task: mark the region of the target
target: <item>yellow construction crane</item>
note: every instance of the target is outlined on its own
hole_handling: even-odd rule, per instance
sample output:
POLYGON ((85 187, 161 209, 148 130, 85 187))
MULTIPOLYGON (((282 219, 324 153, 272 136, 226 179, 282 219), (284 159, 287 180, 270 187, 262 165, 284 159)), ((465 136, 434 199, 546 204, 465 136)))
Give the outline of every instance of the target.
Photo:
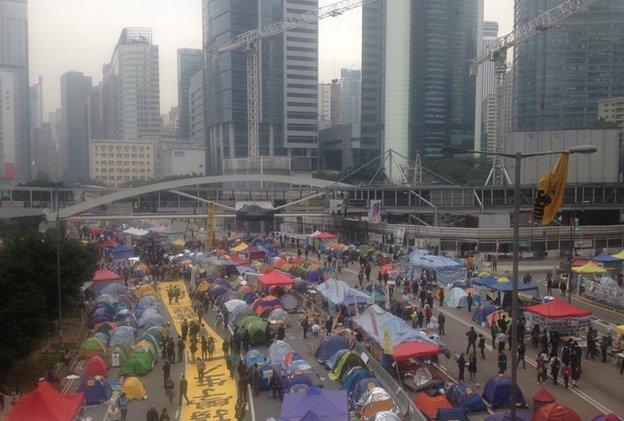
POLYGON ((205 248, 206 252, 210 251, 214 247, 215 239, 214 218, 215 220, 216 204, 213 202, 208 202, 207 205, 206 235, 205 240, 205 248))

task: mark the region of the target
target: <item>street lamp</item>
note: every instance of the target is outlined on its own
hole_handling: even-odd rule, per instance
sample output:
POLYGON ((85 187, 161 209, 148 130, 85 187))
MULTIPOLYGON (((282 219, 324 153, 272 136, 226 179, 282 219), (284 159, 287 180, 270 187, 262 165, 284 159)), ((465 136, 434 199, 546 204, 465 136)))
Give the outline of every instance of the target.
POLYGON ((504 153, 484 151, 467 150, 456 146, 447 146, 442 148, 441 152, 444 154, 475 154, 488 155, 514 159, 515 165, 513 211, 514 218, 513 227, 513 253, 512 286, 512 319, 511 332, 512 338, 511 346, 512 350, 511 357, 511 393, 510 397, 511 411, 511 420, 516 420, 516 406, 517 402, 516 397, 518 388, 517 383, 517 365, 518 329, 517 318, 518 320, 518 299, 519 233, 520 184, 521 172, 521 164, 523 159, 533 157, 551 155, 555 155, 563 153, 576 154, 588 154, 596 152, 597 148, 592 145, 578 145, 570 148, 566 150, 531 153, 524 154, 520 152, 512 153, 504 153))

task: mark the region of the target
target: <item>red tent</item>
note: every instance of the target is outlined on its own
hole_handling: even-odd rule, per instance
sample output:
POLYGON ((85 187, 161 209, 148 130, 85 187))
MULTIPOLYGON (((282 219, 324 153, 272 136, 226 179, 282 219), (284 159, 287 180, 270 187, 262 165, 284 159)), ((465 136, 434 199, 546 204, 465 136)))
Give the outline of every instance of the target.
POLYGON ((85 377, 93 377, 98 376, 107 377, 107 365, 103 358, 98 355, 91 358, 87 361, 85 371, 85 377))
POLYGON ((5 415, 4 421, 72 421, 78 413, 82 405, 83 399, 83 393, 67 394, 62 394, 47 382, 42 382, 31 392, 23 395, 15 406, 9 413, 5 415))
POLYGON ((587 317, 591 316, 592 312, 583 308, 569 304, 565 301, 560 299, 555 299, 545 303, 527 307, 525 311, 539 315, 546 318, 553 319, 571 318, 580 317, 587 317))
POLYGON ((265 286, 270 287, 268 286, 283 285, 281 286, 288 285, 292 285, 293 281, 290 277, 279 271, 275 270, 263 275, 259 278, 259 282, 265 286))
POLYGON ((531 421, 582 421, 582 419, 577 413, 567 406, 562 404, 556 403, 552 403, 544 406, 534 413, 531 421))
POLYGON ((112 240, 108 239, 103 239, 95 243, 95 247, 99 249, 103 249, 117 247, 118 243, 112 240))
POLYGON ((107 269, 99 269, 95 274, 93 278, 93 283, 100 282, 115 281, 123 279, 122 278, 122 277, 115 273, 107 269))
POLYGON ((234 254, 230 256, 230 261, 235 265, 244 265, 248 263, 248 261, 247 260, 242 258, 235 254, 234 254))
POLYGON ((546 388, 542 387, 533 395, 533 399, 534 407, 536 411, 543 406, 556 402, 555 398, 546 388))
POLYGON ((337 238, 337 236, 333 234, 326 232, 321 232, 316 235, 312 238, 323 240, 329 239, 333 239, 337 238))
POLYGON ((399 344, 394 350, 394 358, 397 360, 401 360, 418 357, 424 357, 438 354, 442 352, 440 346, 434 343, 411 341, 399 344))
POLYGON ((446 396, 442 395, 435 396, 433 397, 423 392, 415 393, 414 402, 418 408, 428 419, 433 420, 437 418, 439 408, 440 409, 449 408, 453 408, 453 406, 446 396))

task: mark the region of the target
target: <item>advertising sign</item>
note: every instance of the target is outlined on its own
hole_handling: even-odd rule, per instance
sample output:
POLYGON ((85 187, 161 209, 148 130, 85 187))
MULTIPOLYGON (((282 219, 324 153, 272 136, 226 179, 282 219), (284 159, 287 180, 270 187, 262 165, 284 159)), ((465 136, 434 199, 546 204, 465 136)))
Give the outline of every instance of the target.
POLYGON ((377 223, 381 222, 381 200, 370 200, 370 205, 368 215, 368 219, 370 223, 377 223))

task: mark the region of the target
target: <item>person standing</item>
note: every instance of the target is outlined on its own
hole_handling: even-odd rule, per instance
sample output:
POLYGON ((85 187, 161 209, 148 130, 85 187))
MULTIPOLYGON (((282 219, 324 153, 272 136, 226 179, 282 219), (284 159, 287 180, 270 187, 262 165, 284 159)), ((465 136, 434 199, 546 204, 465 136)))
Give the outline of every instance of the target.
POLYGON ((558 385, 558 377, 561 363, 558 357, 555 354, 555 356, 551 358, 551 375, 553 378, 553 383, 554 385, 558 385))
POLYGON ((121 421, 126 421, 127 409, 127 404, 128 402, 125 393, 121 393, 121 394, 117 400, 117 405, 120 411, 121 417, 121 421))
POLYGON ((439 290, 439 306, 441 307, 443 306, 445 297, 444 290, 445 289, 441 288, 439 290))
POLYGON ((458 377, 458 381, 463 383, 464 379, 464 373, 466 364, 466 360, 463 352, 457 358, 458 370, 459 372, 458 377))
POLYGON ((166 408, 163 408, 160 416, 159 421, 170 421, 170 418, 166 408))
POLYGON ((229 354, 230 345, 229 343, 225 338, 222 343, 222 350, 224 357, 227 357, 229 354))
POLYGON ((198 358, 196 362, 196 366, 198 377, 199 383, 202 383, 203 381, 204 373, 205 369, 205 365, 204 361, 200 358, 198 358))
POLYGON ((186 341, 189 329, 189 325, 187 319, 184 319, 181 325, 182 341, 186 341))
POLYGON ((505 331, 499 331, 496 338, 498 344, 498 348, 499 352, 504 351, 506 342, 507 340, 507 335, 503 332, 505 331))
POLYGON ((482 359, 485 360, 485 355, 484 353, 486 340, 483 334, 479 333, 478 336, 478 348, 479 348, 482 359))
POLYGON ((571 376, 572 371, 570 365, 565 365, 563 370, 562 372, 562 376, 564 380, 564 385, 566 389, 569 387, 569 380, 571 376))
POLYGON ((146 416, 146 420, 149 421, 159 421, 159 414, 155 407, 153 405, 148 411, 146 416))
POLYGON ((498 333, 498 329, 496 323, 492 323, 491 327, 490 328, 492 344, 492 348, 496 348, 496 340, 498 333))
POLYGON ((163 370, 163 384, 166 385, 166 381, 170 376, 170 370, 171 366, 168 360, 166 358, 165 360, 162 368, 163 370))
POLYGON ((601 358, 601 362, 606 363, 607 361, 607 353, 609 345, 609 342, 606 335, 603 335, 600 342, 601 358))
POLYGON ((361 267, 360 270, 358 272, 357 276, 360 288, 361 290, 363 287, 363 283, 364 275, 361 267))
POLYGON ((189 350, 191 355, 191 362, 195 362, 195 355, 197 351, 197 345, 196 341, 191 338, 189 350))
POLYGON ((178 358, 178 362, 182 362, 183 361, 183 357, 185 345, 181 336, 180 336, 177 344, 178 358))
POLYGON ((468 365, 468 369, 470 377, 472 381, 476 380, 477 368, 477 358, 474 352, 469 356, 468 365))
POLYGON ((175 344, 172 337, 170 337, 167 344, 167 357, 168 359, 170 364, 174 364, 175 362, 175 344))
POLYGON ((467 296, 467 308, 468 312, 471 312, 472 307, 474 303, 474 299, 473 298, 472 293, 469 292, 467 296))
POLYGON ((201 349, 201 358, 205 360, 207 358, 208 348, 208 343, 205 335, 202 335, 200 339, 201 349))
POLYGON ((499 374, 505 374, 505 373, 507 369, 507 357, 504 351, 504 350, 500 351, 499 350, 499 354, 497 360, 499 370, 499 374))
POLYGON ((422 308, 424 308, 427 295, 425 289, 423 289, 425 288, 421 289, 420 294, 419 292, 420 306, 422 308))
POLYGON ((175 393, 174 390, 175 386, 173 380, 169 376, 165 381, 165 385, 164 387, 166 396, 168 397, 169 403, 171 405, 173 401, 175 393))
POLYGON ((303 339, 306 339, 307 337, 307 333, 309 329, 309 320, 307 315, 306 314, 301 323, 301 325, 303 332, 303 339))
POLYGON ((215 348, 215 341, 213 337, 212 336, 208 338, 207 343, 207 348, 208 356, 211 360, 212 359, 214 354, 215 348))
POLYGON ((476 346, 477 334, 473 326, 472 325, 470 329, 466 334, 466 335, 468 339, 468 343, 466 351, 467 355, 468 354, 471 347, 472 347, 474 352, 476 352, 476 346))
POLYGON ((187 396, 188 385, 188 381, 186 379, 184 375, 182 375, 181 378, 179 385, 179 396, 178 405, 181 406, 182 404, 182 397, 184 397, 186 401, 186 405, 187 404, 191 403, 187 396))
POLYGON ((440 313, 438 317, 438 334, 441 335, 445 335, 445 315, 442 313, 440 313))
POLYGON ((518 358, 516 367, 518 367, 520 363, 521 361, 523 365, 523 370, 527 371, 526 370, 526 364, 525 357, 526 349, 524 343, 520 342, 518 344, 517 350, 517 354, 518 358))
POLYGON ((416 318, 418 327, 421 328, 423 327, 424 320, 424 316, 423 312, 419 309, 418 308, 416 318))

